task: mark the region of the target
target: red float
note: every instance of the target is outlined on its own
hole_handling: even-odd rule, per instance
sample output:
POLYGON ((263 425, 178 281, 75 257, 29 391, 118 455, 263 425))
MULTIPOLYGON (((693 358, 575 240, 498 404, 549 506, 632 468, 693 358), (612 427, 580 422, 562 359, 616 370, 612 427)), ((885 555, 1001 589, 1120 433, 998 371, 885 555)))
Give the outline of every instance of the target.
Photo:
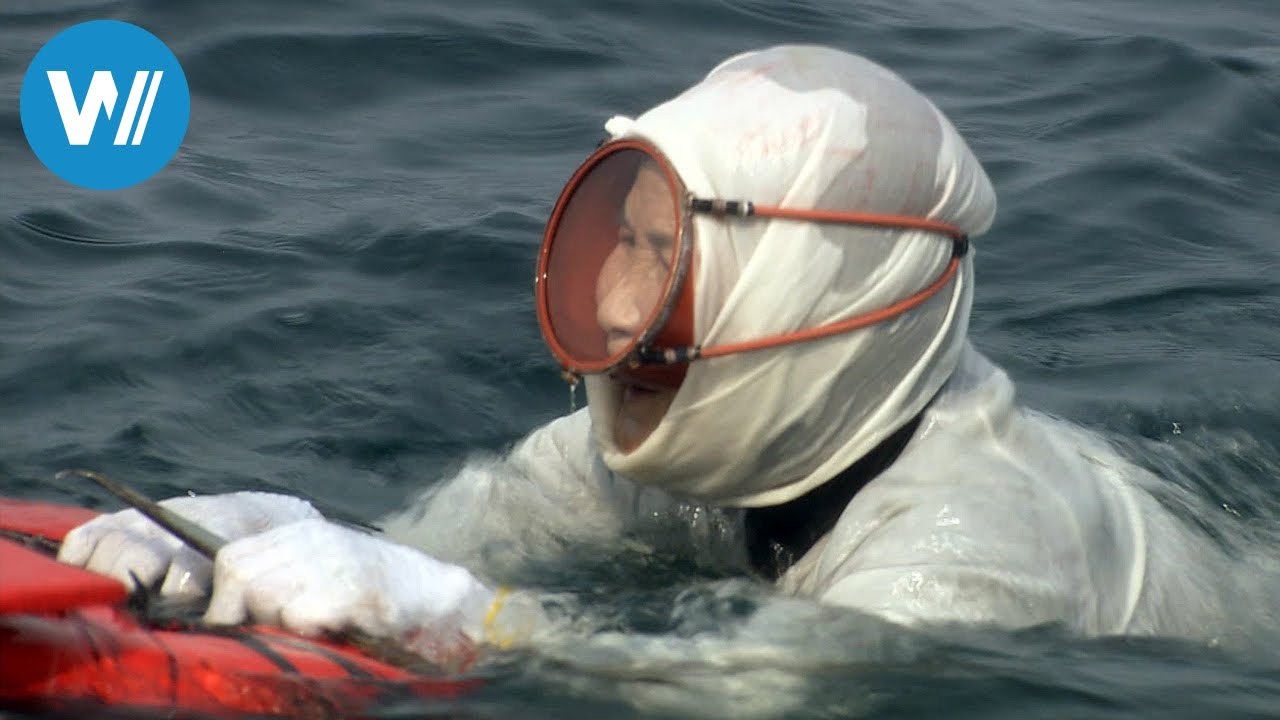
POLYGON ((135 608, 125 587, 113 579, 55 561, 51 551, 68 531, 96 514, 83 508, 0 498, 0 709, 92 716, 105 710, 162 716, 201 717, 349 718, 369 714, 380 708, 427 702, 435 708, 478 687, 480 680, 421 674, 371 657, 352 645, 296 636, 265 625, 214 629, 178 620, 150 620, 135 608))

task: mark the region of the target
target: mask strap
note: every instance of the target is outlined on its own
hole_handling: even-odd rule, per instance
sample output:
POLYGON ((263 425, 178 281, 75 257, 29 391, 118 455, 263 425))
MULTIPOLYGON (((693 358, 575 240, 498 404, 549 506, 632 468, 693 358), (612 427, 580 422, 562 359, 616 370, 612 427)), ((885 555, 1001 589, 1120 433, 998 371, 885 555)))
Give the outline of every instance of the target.
POLYGON ((921 305, 949 284, 958 271, 960 263, 970 248, 968 235, 955 226, 935 220, 882 214, 798 209, 756 205, 749 201, 689 198, 688 207, 692 212, 709 214, 720 217, 768 217, 794 220, 923 230, 949 236, 952 240, 952 253, 950 261, 936 280, 915 294, 886 307, 822 326, 765 338, 707 347, 695 345, 672 348, 639 347, 630 360, 633 367, 646 364, 667 365, 763 349, 828 337, 876 324, 900 315, 921 305))

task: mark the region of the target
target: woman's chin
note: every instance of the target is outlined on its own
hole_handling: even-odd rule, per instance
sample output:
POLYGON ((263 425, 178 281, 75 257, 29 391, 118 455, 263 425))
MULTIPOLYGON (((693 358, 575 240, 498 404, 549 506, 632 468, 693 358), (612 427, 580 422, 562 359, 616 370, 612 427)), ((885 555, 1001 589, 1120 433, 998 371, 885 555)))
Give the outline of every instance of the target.
POLYGON ((615 444, 622 453, 630 453, 644 441, 652 432, 637 425, 634 420, 620 416, 615 420, 614 439, 615 444))

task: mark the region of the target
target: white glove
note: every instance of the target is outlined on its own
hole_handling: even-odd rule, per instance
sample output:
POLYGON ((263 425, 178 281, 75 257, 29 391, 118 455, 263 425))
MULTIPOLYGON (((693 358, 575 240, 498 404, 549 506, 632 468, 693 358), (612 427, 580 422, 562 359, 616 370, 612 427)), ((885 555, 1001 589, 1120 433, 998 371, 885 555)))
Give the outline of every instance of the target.
MULTIPOLYGON (((499 639, 496 619, 507 593, 488 588, 463 567, 446 563, 383 538, 320 520, 305 520, 229 544, 218 553, 214 573, 214 592, 204 620, 213 624, 233 624, 252 620, 308 635, 354 629, 373 637, 389 640, 423 657, 446 665, 485 641, 501 644, 512 641, 512 613, 506 613, 499 639)), ((535 620, 526 612, 516 620, 529 625, 535 620)))
MULTIPOLYGON (((65 537, 58 555, 59 560, 116 578, 130 587, 134 586, 133 576, 148 586, 163 576, 162 595, 198 597, 206 593, 212 575, 212 563, 173 535, 135 510, 127 510, 98 517, 74 529, 65 537)), ((283 525, 322 515, 307 502, 292 496, 255 492, 241 492, 229 494, 191 497, 182 496, 163 501, 159 504, 229 541, 240 539, 283 525)))

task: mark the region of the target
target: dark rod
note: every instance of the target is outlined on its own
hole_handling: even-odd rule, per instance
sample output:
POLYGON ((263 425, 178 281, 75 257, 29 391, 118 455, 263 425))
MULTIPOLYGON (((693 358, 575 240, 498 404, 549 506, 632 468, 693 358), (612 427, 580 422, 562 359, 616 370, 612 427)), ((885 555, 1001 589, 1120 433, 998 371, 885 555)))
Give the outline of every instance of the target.
POLYGON ((87 478, 100 486, 211 560, 223 546, 227 544, 226 540, 195 523, 165 508, 133 489, 98 472, 81 469, 71 469, 59 472, 56 477, 60 482, 72 476, 87 478))

